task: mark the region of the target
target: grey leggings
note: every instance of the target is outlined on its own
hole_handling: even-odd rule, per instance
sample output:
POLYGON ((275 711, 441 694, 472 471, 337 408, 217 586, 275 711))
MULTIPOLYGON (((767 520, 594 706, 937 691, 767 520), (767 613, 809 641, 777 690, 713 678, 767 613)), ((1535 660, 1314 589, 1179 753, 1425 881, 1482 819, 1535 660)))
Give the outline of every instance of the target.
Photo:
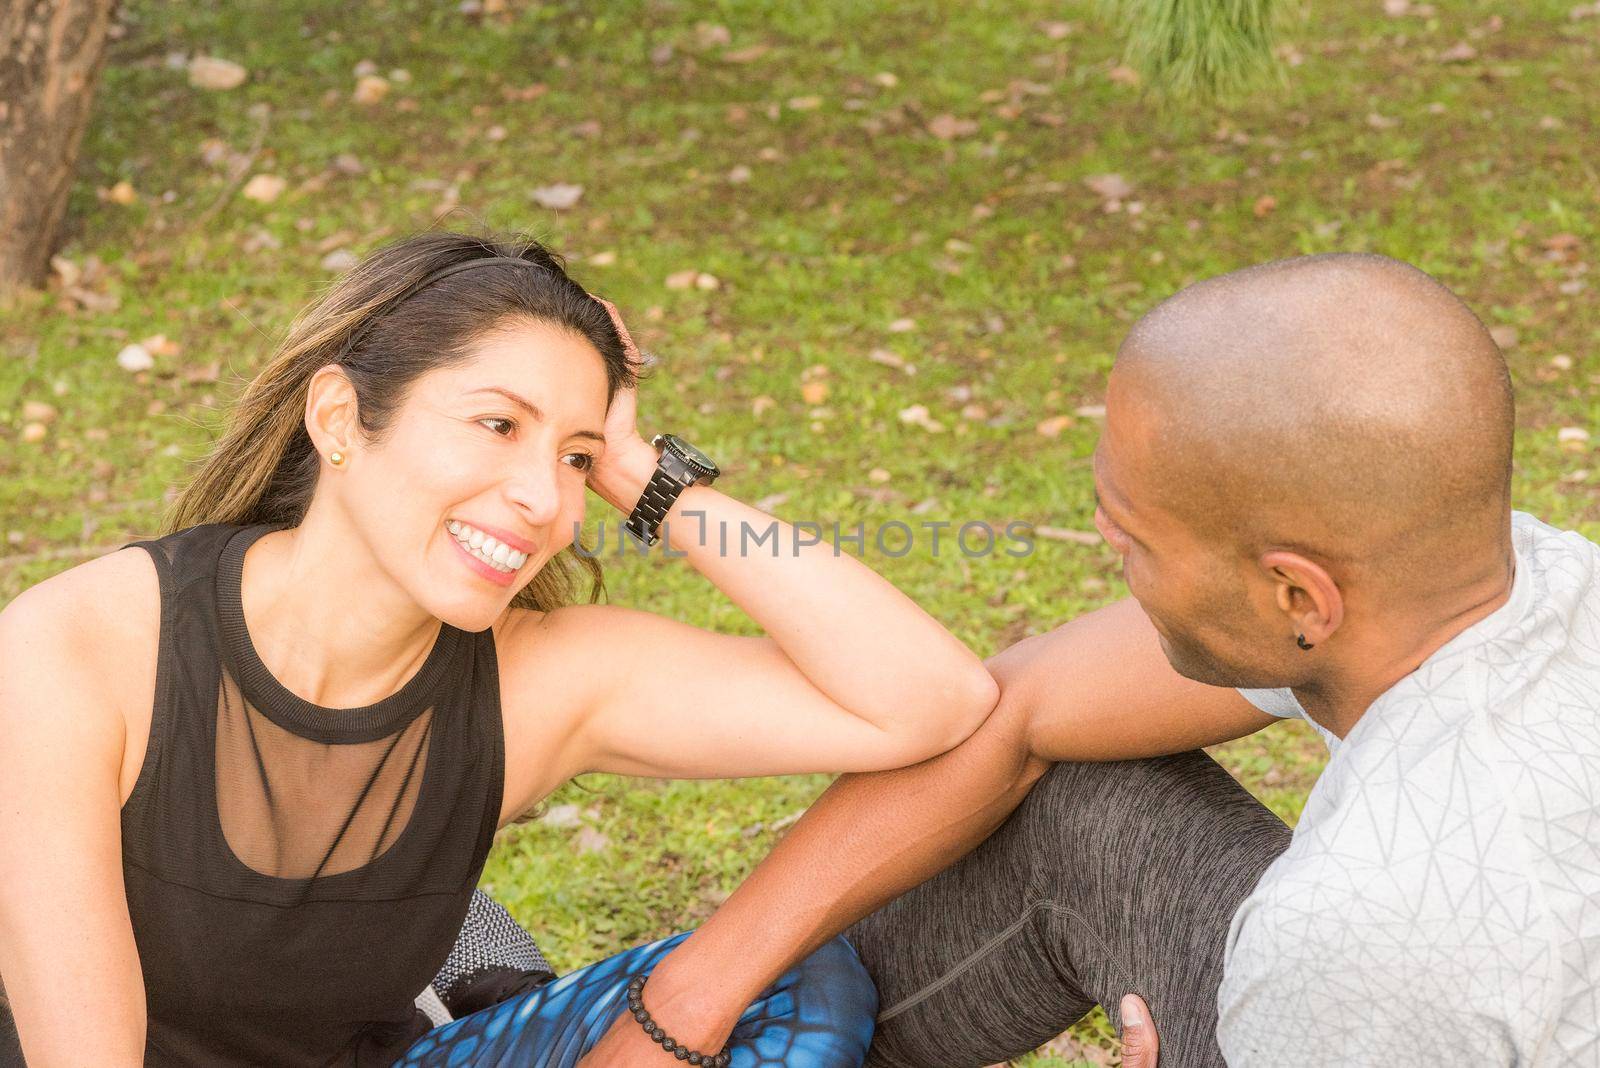
POLYGON ((1234 912, 1289 840, 1290 831, 1205 754, 1194 752, 1171 757, 1107 764, 1059 764, 1052 768, 1002 827, 969 856, 846 931, 879 989, 880 1013, 867 1068, 979 1068, 1023 1055, 1062 1033, 1098 1002, 1116 1023, 1121 995, 1137 992, 1149 1005, 1160 1035, 1162 1068, 1223 1065, 1215 1036, 1223 944, 1234 912))

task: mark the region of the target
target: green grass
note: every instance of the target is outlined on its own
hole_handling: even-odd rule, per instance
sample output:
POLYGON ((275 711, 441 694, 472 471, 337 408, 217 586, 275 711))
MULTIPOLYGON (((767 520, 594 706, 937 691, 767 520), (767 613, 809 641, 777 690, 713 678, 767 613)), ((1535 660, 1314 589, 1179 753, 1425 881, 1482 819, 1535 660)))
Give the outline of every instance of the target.
MULTIPOLYGON (((423 0, 386 4, 129 3, 114 45, 71 203, 72 237, 64 255, 105 266, 92 288, 121 304, 112 311, 72 307, 58 291, 0 308, 0 603, 56 571, 152 530, 187 461, 204 453, 220 415, 300 307, 329 280, 318 261, 431 225, 451 189, 459 205, 445 222, 531 229, 568 253, 582 282, 614 299, 665 369, 645 386, 640 404, 646 426, 672 428, 714 454, 727 470, 722 486, 750 501, 785 494, 785 515, 845 523, 977 518, 1089 530, 1094 417, 1072 413, 1100 401, 1109 360, 1128 323, 1187 281, 1257 261, 1322 250, 1380 250, 1416 262, 1456 289, 1492 325, 1516 327, 1509 355, 1519 394, 1518 505, 1600 538, 1600 466, 1591 450, 1563 451, 1557 431, 1571 425, 1597 430, 1600 319, 1586 272, 1597 216, 1596 23, 1567 18, 1569 3, 1531 0, 1495 28, 1502 4, 1437 2, 1434 15, 1385 18, 1377 4, 1323 6, 1283 31, 1287 81, 1224 109, 1183 109, 1109 76, 1123 53, 1093 1, 953 2, 921 7, 842 2, 510 3, 505 14, 473 19, 423 0), (246 85, 223 94, 190 88, 168 54, 209 52, 246 64, 246 85), (202 160, 204 144, 249 157, 244 174, 279 174, 289 190, 272 205, 238 197, 228 166, 202 160), (149 374, 128 375, 113 362, 121 345, 161 332, 182 346, 149 374), (379 106, 350 102, 358 62, 410 72, 379 106), (554 181, 581 182, 584 198, 572 212, 540 210, 528 190, 554 181), (22 404, 47 400, 61 411, 41 444, 21 440, 22 404), (1136 188, 1108 212, 1083 180, 1107 172, 1136 188), (686 268, 716 275, 720 290, 668 290, 664 280, 686 268), (828 398, 818 407, 802 401, 805 368, 827 368, 828 398), (947 430, 933 434, 900 421, 898 411, 923 404, 947 430), (946 142, 927 131, 943 114, 976 126, 946 142), (894 352, 917 369, 899 372, 867 356, 877 348, 894 352), (131 206, 96 193, 127 180, 138 195, 131 206), (1073 417, 1053 440, 1034 432, 1041 419, 1073 417), (1463 63, 1440 55, 1463 41, 1476 51, 1463 63), (362 164, 353 174, 334 165, 348 153, 362 164)), ((550 802, 575 805, 610 844, 595 853, 576 849, 578 831, 536 824, 503 832, 484 878, 564 968, 699 920, 770 847, 773 824, 803 807, 825 780, 656 783, 594 777, 550 802)), ((869 559, 983 654, 1123 593, 1112 554, 1102 547, 1042 540, 1028 559, 907 556, 869 559)), ((1294 819, 1323 754, 1309 731, 1289 726, 1221 748, 1220 756, 1263 799, 1294 819)), ((609 567, 613 599, 702 625, 748 631, 750 625, 681 563, 617 561, 609 567)), ((1020 1064, 1089 1063, 1107 1043, 1103 1018, 1076 1028, 1077 1062, 1037 1054, 1020 1064)))

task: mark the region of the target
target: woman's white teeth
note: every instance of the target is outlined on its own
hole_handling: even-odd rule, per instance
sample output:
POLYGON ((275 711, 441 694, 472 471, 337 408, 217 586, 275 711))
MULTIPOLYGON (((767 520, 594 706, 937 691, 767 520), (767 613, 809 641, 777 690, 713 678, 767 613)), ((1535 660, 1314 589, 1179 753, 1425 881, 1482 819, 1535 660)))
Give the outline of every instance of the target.
POLYGON ((455 519, 446 524, 449 531, 470 553, 501 571, 513 571, 521 567, 527 560, 527 554, 513 549, 467 524, 455 519))

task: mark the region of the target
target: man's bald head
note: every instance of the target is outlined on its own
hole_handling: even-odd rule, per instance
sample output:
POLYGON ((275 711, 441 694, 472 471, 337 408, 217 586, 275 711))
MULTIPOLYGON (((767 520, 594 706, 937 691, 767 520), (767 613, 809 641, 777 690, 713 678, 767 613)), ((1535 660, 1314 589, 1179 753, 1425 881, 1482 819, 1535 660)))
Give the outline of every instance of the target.
POLYGON ((1429 576, 1411 574, 1443 546, 1457 555, 1504 552, 1509 524, 1513 400, 1505 362, 1483 325, 1459 299, 1425 273, 1404 263, 1375 255, 1335 254, 1272 262, 1194 284, 1156 307, 1134 327, 1118 355, 1110 388, 1108 433, 1137 474, 1137 492, 1212 543, 1231 541, 1248 554, 1273 546, 1293 548, 1358 575, 1429 582, 1429 576))

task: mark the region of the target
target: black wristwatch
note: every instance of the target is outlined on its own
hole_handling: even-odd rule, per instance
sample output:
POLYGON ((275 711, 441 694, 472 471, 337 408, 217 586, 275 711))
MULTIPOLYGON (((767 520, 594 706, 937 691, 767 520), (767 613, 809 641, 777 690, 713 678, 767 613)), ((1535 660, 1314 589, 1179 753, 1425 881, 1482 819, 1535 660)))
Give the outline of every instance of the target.
POLYGON ((692 485, 709 485, 721 474, 718 466, 702 452, 673 434, 658 434, 651 441, 659 451, 658 466, 624 525, 626 530, 647 546, 654 546, 659 539, 659 526, 683 490, 692 485))

